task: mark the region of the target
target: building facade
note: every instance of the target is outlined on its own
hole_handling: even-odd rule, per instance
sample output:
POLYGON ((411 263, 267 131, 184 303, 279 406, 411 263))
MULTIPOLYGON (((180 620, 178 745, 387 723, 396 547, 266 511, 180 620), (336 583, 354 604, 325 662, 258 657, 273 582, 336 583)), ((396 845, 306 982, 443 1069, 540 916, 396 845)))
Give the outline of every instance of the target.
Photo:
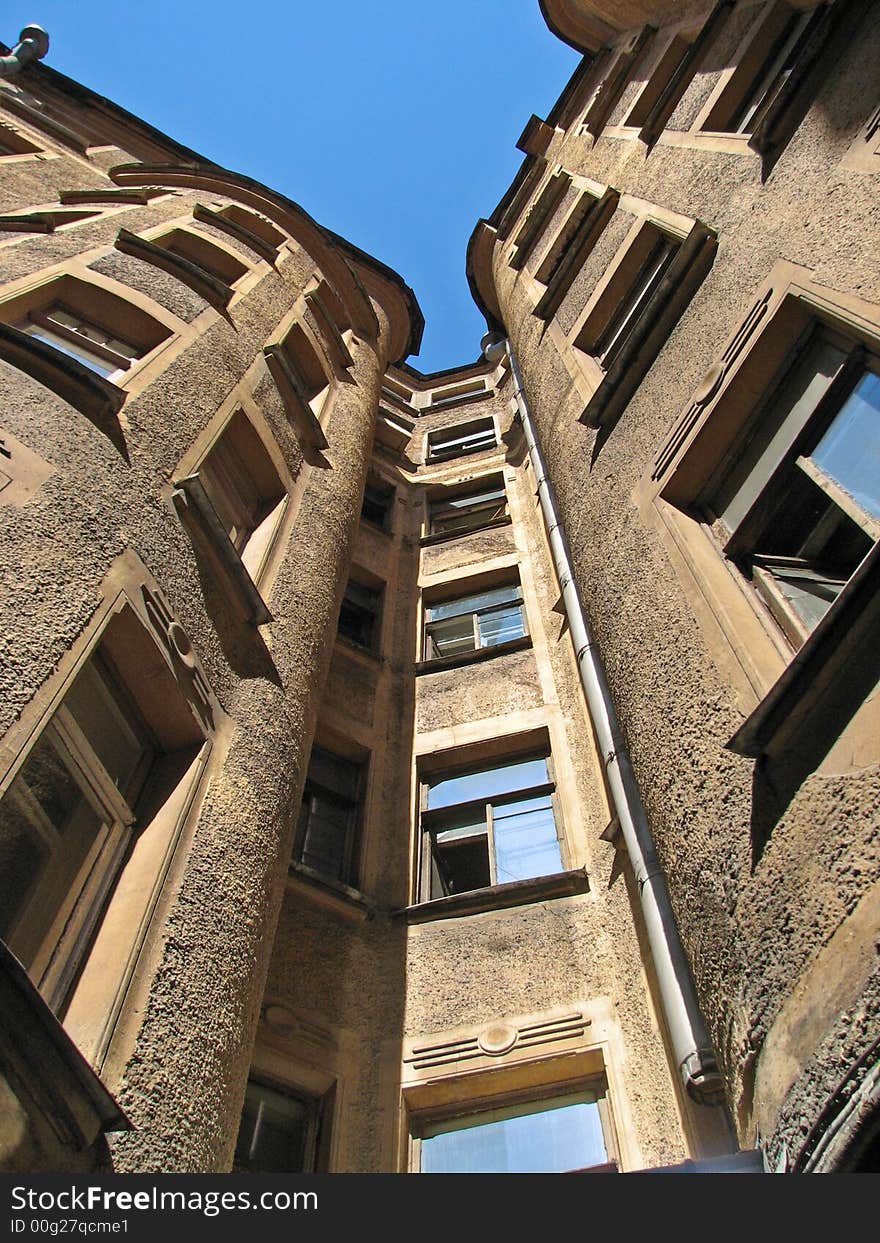
POLYGON ((0 359, 7 396, 0 426, 4 567, 0 774, 3 1168, 131 1171, 538 1169, 685 1168, 874 1169, 877 1161, 877 594, 880 278, 877 268, 877 5, 856 3, 609 4, 543 0, 549 27, 585 53, 552 113, 525 126, 520 174, 470 239, 467 274, 492 336, 480 361, 432 375, 414 369, 423 318, 406 282, 269 188, 213 164, 41 63, 0 78, 0 359))

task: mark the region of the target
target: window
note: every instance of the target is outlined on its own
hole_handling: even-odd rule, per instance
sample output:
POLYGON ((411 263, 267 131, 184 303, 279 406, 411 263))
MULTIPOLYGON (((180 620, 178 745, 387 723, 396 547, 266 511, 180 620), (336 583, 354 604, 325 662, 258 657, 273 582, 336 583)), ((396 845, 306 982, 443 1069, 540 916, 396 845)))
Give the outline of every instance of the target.
POLYGON ((312 749, 295 840, 294 860, 324 877, 348 885, 355 884, 357 867, 355 852, 360 821, 366 765, 343 757, 316 745, 312 749))
POLYGON ((502 483, 494 484, 489 480, 484 480, 474 489, 461 493, 450 495, 446 492, 435 500, 429 502, 428 513, 428 536, 463 533, 481 529, 490 525, 508 520, 507 497, 502 483))
POLYGON ((323 1109, 321 1099, 252 1078, 248 1082, 234 1157, 234 1172, 267 1173, 315 1173, 319 1167, 320 1135, 323 1109))
POLYGON ((422 789, 423 878, 422 891, 424 901, 507 883, 559 873, 564 868, 553 805, 555 788, 547 753, 510 760, 489 767, 453 769, 426 776, 422 789))
POLYGON ((597 1167, 608 1167, 608 1156, 601 1113, 605 1088, 595 1084, 572 1092, 504 1103, 433 1121, 417 1119, 413 1125, 417 1162, 422 1173, 548 1173, 585 1171, 597 1167))
POLYGON ((382 589, 371 587, 350 579, 345 590, 338 622, 338 635, 359 647, 374 653, 379 650, 382 589))
POLYGON ((571 177, 566 173, 560 172, 551 176, 533 205, 515 239, 512 253, 509 261, 512 268, 521 269, 538 241, 544 229, 571 186, 571 177))
POLYGON ((776 32, 764 45, 765 56, 760 69, 753 79, 752 87, 735 108, 722 128, 734 132, 749 134, 756 128, 761 113, 769 107, 789 78, 818 19, 822 17, 821 6, 812 10, 787 10, 787 15, 776 32))
POLYGON ((293 322, 280 338, 267 344, 264 348, 267 363, 284 401, 309 443, 320 449, 328 447, 318 420, 325 408, 330 391, 330 380, 316 345, 301 323, 293 322))
POLYGON ((267 449, 244 412, 239 410, 231 418, 220 437, 200 465, 198 476, 216 514, 235 548, 253 577, 257 577, 270 549, 287 494, 267 449))
POLYGON ((815 330, 740 441, 733 456, 724 462, 703 494, 702 505, 725 541, 725 552, 747 576, 792 644, 799 647, 833 604, 880 536, 880 485, 876 465, 880 449, 880 359, 855 342, 822 327, 815 330))
POLYGON ((372 483, 368 481, 364 492, 361 513, 363 519, 384 532, 390 530, 395 496, 395 490, 392 485, 376 482, 372 483))
POLYGON ((427 438, 429 463, 480 452, 496 446, 497 440, 493 418, 484 418, 429 433, 427 438))
POLYGON ((52 1008, 62 1014, 134 840, 182 781, 204 739, 158 653, 128 609, 116 615, 0 798, 0 934, 20 959, 52 1008))
POLYGON ((592 427, 610 427, 629 401, 710 268, 717 249, 717 234, 709 226, 653 208, 650 216, 637 219, 608 270, 585 307, 570 334, 573 347, 589 357, 579 361, 592 392, 580 420, 592 427))
POLYGON ((0 156, 35 154, 40 152, 41 148, 22 135, 14 127, 0 121, 0 156))
MULTIPOLYGON (((675 35, 668 43, 651 68, 650 74, 622 124, 632 127, 641 127, 652 118, 674 78, 683 66, 690 50, 690 41, 681 35, 675 35)), ((666 107, 665 112, 671 111, 671 107, 666 107)))
POLYGON ((619 280, 610 282, 604 302, 606 307, 599 306, 575 342, 576 346, 598 358, 606 371, 611 367, 632 335, 638 323, 658 289, 679 247, 679 240, 668 237, 653 227, 643 231, 646 236, 638 238, 640 254, 631 256, 619 280), (605 321, 598 327, 600 317, 605 321))
POLYGON ((526 634, 526 625, 520 584, 512 584, 425 606, 425 661, 457 656, 502 645, 520 638, 526 634))
POLYGON ((45 342, 61 352, 79 361, 103 377, 114 380, 121 376, 144 351, 137 346, 120 338, 110 329, 85 319, 81 315, 59 303, 52 303, 48 307, 32 310, 26 320, 15 325, 22 331, 45 342))

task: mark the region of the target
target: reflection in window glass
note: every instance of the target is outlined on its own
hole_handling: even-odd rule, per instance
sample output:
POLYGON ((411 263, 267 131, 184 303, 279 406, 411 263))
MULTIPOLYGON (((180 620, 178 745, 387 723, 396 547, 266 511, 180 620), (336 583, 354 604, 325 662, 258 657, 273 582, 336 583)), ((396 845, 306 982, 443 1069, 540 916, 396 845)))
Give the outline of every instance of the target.
POLYGON ((429 789, 428 808, 441 808, 468 801, 511 793, 548 782, 546 759, 541 758, 527 760, 451 777, 440 777, 428 782, 429 789))
POLYGON ((486 1111, 456 1124, 456 1128, 421 1140, 421 1169, 423 1173, 551 1173, 586 1169, 606 1162, 607 1156, 598 1107, 595 1101, 568 1097, 551 1099, 506 1110, 486 1111))
POLYGON ((262 1173, 308 1173, 314 1171, 316 1142, 318 1101, 279 1090, 251 1079, 247 1087, 234 1158, 235 1170, 262 1173))

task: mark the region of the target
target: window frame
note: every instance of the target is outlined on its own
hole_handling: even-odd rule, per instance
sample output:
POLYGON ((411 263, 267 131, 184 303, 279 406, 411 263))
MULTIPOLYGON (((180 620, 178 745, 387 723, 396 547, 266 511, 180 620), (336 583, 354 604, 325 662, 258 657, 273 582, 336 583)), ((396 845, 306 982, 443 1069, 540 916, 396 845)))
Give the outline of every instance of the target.
POLYGON ((586 402, 580 421, 593 428, 609 428, 627 405, 676 326, 712 265, 717 249, 716 231, 702 222, 653 208, 648 213, 644 207, 564 340, 573 376, 586 402), (615 320, 621 307, 626 307, 654 249, 665 244, 673 248, 657 282, 647 291, 623 341, 605 367, 602 358, 593 352, 615 320))
POLYGON ((289 871, 294 875, 300 873, 329 885, 356 891, 360 882, 361 860, 370 768, 370 756, 366 754, 357 759, 326 746, 317 740, 311 748, 295 830, 289 871), (308 831, 309 816, 303 817, 303 811, 310 790, 320 792, 329 802, 341 807, 344 802, 347 821, 342 848, 342 875, 337 877, 303 861, 303 844, 308 831), (357 789, 353 799, 345 800, 328 787, 309 775, 315 750, 335 762, 340 761, 357 770, 355 778, 357 789))
POLYGON ((880 556, 877 544, 797 652, 741 571, 726 556, 696 502, 729 453, 734 453, 760 409, 791 365, 798 347, 818 326, 830 329, 876 353, 880 352, 880 306, 817 285, 808 269, 779 260, 678 419, 639 486, 676 563, 694 583, 705 605, 696 610, 709 643, 732 680, 745 719, 727 747, 747 756, 778 755, 797 741, 800 732, 829 717, 830 705, 850 704, 853 691, 847 671, 876 614, 875 584, 880 580, 880 556))
MULTIPOLYGON (((447 668, 481 659, 491 658, 531 644, 523 588, 518 576, 504 575, 505 581, 495 578, 478 586, 472 582, 471 589, 461 593, 437 595, 437 589, 425 592, 422 601, 422 660, 417 667, 417 671, 426 671, 430 666, 447 668), (432 635, 432 629, 443 625, 444 621, 455 620, 461 617, 470 617, 474 647, 446 654, 437 650, 432 635), (516 606, 520 609, 521 633, 500 643, 484 643, 480 623, 481 618, 516 606), (476 599, 491 592, 515 587, 518 594, 514 599, 491 604, 460 614, 456 614, 455 618, 432 621, 429 616, 431 610, 470 599, 476 599)), ((468 587, 468 579, 458 581, 455 585, 458 590, 468 587)), ((448 586, 442 590, 448 592, 448 586)))
POLYGON ((449 756, 451 763, 431 768, 430 772, 421 771, 418 778, 419 798, 417 904, 428 904, 451 899, 458 900, 491 895, 495 890, 539 882, 551 877, 562 876, 570 871, 569 853, 549 739, 525 750, 515 749, 490 757, 456 763, 452 752, 449 756), (561 865, 557 872, 527 878, 523 881, 498 882, 494 845, 494 807, 549 795, 561 865), (433 895, 433 866, 435 854, 434 836, 446 823, 477 812, 483 806, 486 831, 472 836, 486 842, 488 871, 490 879, 488 885, 449 894, 433 895), (511 764, 525 763, 539 758, 545 761, 548 780, 537 785, 499 795, 467 800, 439 808, 428 808, 430 779, 449 779, 485 772, 511 764))
POLYGON ((425 459, 428 466, 459 458, 497 449, 499 445, 497 424, 493 415, 487 415, 432 430, 426 433, 426 446, 425 459), (491 444, 488 438, 491 428, 491 444), (468 441, 474 442, 467 446, 468 441))
MULTIPOLYGON (((155 911, 160 889, 199 793, 221 711, 191 648, 189 666, 174 667, 188 640, 152 580, 146 579, 132 555, 126 555, 107 578, 105 603, 57 675, 38 694, 0 746, 0 798, 5 799, 41 743, 56 747, 63 767, 96 813, 113 819, 99 829, 73 887, 68 890, 29 956, 29 972, 50 1006, 62 1013, 65 1028, 88 1058, 99 1063, 108 1053, 129 982, 155 911), (152 755, 142 757, 124 792, 118 788, 67 702, 71 691, 97 656, 108 661, 119 696, 142 719, 152 755), (146 666, 153 666, 142 688, 131 688, 146 666), (123 653, 125 669, 117 670, 115 661, 123 653), (162 678, 165 689, 159 692, 156 678, 162 678)), ((15 913, 15 926, 21 926, 25 910, 15 913)))
MULTIPOLYGON (((268 1091, 278 1097, 296 1101, 307 1106, 309 1113, 307 1128, 305 1169, 298 1171, 282 1171, 277 1173, 312 1174, 328 1172, 335 1088, 318 1093, 285 1082, 276 1076, 253 1067, 248 1078, 234 1151, 232 1172, 267 1175, 265 1171, 250 1164, 244 1165, 238 1161, 238 1145, 248 1099, 248 1093, 252 1086, 268 1091)), ((257 1125, 251 1144, 251 1151, 258 1132, 257 1125)))
MULTIPOLYGON (((533 1107, 548 1102, 596 1104, 606 1160, 589 1167, 561 1170, 554 1173, 617 1172, 617 1153, 608 1101, 608 1087, 604 1076, 595 1076, 579 1081, 510 1090, 472 1101, 409 1113, 409 1172, 422 1173, 422 1142, 426 1139, 464 1129, 479 1129, 479 1124, 469 1127, 470 1120, 483 1114, 506 1114, 510 1119, 553 1111, 533 1107)), ((482 1171, 467 1171, 478 1174, 482 1171)))
POLYGON ((336 638, 356 651, 378 659, 382 651, 382 634, 384 618, 385 592, 385 583, 378 580, 372 584, 354 576, 350 576, 343 593, 337 625, 336 638), (363 643, 340 630, 343 611, 346 607, 369 618, 370 631, 368 643, 363 643), (372 597, 371 602, 365 603, 350 597, 350 590, 353 586, 356 590, 353 595, 360 591, 372 597))
POLYGON ((491 475, 448 487, 426 494, 426 516, 424 521, 422 543, 439 542, 499 526, 510 525, 509 498, 505 481, 502 475, 491 475), (485 520, 459 527, 446 527, 436 528, 437 510, 452 510, 449 516, 441 512, 440 517, 453 517, 458 513, 478 515, 483 512, 491 512, 493 516, 485 520), (481 498, 488 495, 490 499, 466 508, 462 511, 456 502, 463 502, 472 497, 481 498), (492 492, 500 492, 500 497, 492 499, 492 492))

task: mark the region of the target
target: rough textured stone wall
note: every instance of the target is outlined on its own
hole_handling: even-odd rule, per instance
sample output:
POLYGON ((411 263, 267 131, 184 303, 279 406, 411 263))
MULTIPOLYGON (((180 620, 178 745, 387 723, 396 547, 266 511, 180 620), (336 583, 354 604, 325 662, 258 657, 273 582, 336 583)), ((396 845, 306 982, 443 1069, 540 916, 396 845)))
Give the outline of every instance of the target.
MULTIPOLYGON (((555 346, 533 316, 526 286, 496 249, 495 281, 508 332, 516 348, 559 500, 586 606, 602 652, 714 1039, 723 1059, 743 1143, 753 1143, 757 1130, 796 1151, 802 1116, 816 1116, 828 1091, 833 1059, 853 1059, 865 1046, 874 1009, 865 977, 835 1013, 811 1020, 809 999, 802 1014, 810 1034, 785 1069, 774 1027, 800 987, 819 988, 809 969, 872 888, 877 856, 879 771, 870 765, 837 762, 842 751, 802 777, 780 802, 768 800, 754 763, 724 749, 742 719, 734 691, 699 625, 690 585, 679 576, 663 541, 639 513, 634 491, 675 421, 780 257, 811 269, 817 284, 880 303, 880 280, 869 240, 876 235, 876 183, 871 175, 841 168, 841 160, 866 116, 865 88, 878 53, 878 31, 865 24, 766 178, 753 155, 658 144, 647 155, 641 143, 601 137, 595 145, 557 136, 547 160, 670 210, 701 219, 719 231, 715 264, 609 436, 599 435, 577 421, 584 407, 555 346), (754 849, 757 820, 770 829, 764 850, 754 849)), ((583 306, 596 278, 591 257, 590 274, 570 295, 583 306)), ((611 221, 609 237, 617 239, 623 226, 611 221)))

